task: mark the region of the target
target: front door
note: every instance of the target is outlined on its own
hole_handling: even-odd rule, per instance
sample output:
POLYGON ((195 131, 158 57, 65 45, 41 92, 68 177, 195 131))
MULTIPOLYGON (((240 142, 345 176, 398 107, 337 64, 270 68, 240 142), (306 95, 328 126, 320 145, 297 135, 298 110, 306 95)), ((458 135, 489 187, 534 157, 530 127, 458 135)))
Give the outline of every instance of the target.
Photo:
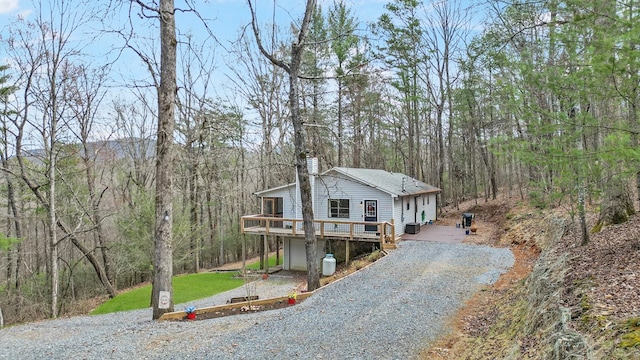
MULTIPOLYGON (((378 222, 377 205, 377 200, 364 200, 364 222, 378 222)), ((365 231, 377 231, 377 225, 365 225, 365 231)))

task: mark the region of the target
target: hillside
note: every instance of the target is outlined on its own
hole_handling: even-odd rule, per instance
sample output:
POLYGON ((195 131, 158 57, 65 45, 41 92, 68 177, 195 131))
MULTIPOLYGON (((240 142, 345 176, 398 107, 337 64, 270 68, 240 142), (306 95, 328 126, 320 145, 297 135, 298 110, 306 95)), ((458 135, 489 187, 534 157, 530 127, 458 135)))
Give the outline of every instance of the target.
MULTIPOLYGON (((478 293, 457 316, 453 324, 454 332, 423 353, 423 359, 538 359, 551 358, 636 359, 640 358, 640 259, 640 216, 635 215, 627 223, 608 227, 598 233, 592 234, 588 246, 579 246, 579 240, 570 217, 561 210, 536 210, 528 208, 512 200, 498 200, 476 205, 468 203, 457 211, 449 211, 444 222, 455 222, 462 212, 475 212, 478 218, 479 236, 468 236, 470 242, 487 243, 496 246, 509 246, 516 256, 517 265, 495 284, 478 293)), ((592 226, 595 222, 595 215, 588 220, 592 226)))

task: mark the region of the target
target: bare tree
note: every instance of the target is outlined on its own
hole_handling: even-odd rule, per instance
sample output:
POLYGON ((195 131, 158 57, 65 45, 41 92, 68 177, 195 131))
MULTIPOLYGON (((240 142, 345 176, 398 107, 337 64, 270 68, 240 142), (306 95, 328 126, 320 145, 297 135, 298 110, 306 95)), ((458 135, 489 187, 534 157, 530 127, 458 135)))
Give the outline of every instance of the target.
MULTIPOLYGON (((0 161, 2 168, 7 169, 11 168, 10 155, 10 133, 8 129, 10 125, 7 117, 10 112, 7 105, 9 97, 15 90, 15 87, 7 84, 9 77, 3 73, 10 68, 4 65, 0 65, 0 145, 0 161)), ((16 238, 22 238, 22 225, 20 209, 18 202, 20 197, 16 195, 16 185, 13 178, 5 173, 6 177, 7 199, 7 212, 11 220, 7 221, 7 227, 6 236, 10 236, 14 233, 16 238)), ((7 281, 9 290, 14 286, 16 290, 20 288, 21 247, 19 242, 12 248, 8 250, 7 281)), ((1 316, 0 312, 0 327, 2 327, 1 316)))
POLYGON ((161 60, 160 85, 158 93, 158 117, 156 153, 156 213, 154 267, 154 276, 152 290, 153 319, 159 319, 162 314, 173 311, 173 299, 172 282, 173 270, 172 247, 173 180, 173 135, 175 124, 176 78, 176 52, 177 44, 175 28, 175 12, 173 0, 160 0, 158 11, 160 26, 161 52, 161 60), (163 294, 168 294, 168 299, 161 298, 163 294), (168 300, 167 304, 161 303, 168 300))
POLYGON ((46 211, 48 219, 48 268, 50 291, 51 317, 57 317, 59 309, 58 303, 59 291, 58 249, 62 241, 69 240, 93 266, 99 279, 111 296, 115 295, 113 287, 109 281, 102 265, 96 256, 78 237, 74 228, 67 223, 59 216, 56 204, 58 175, 57 162, 60 153, 62 137, 61 131, 73 116, 63 90, 73 77, 75 65, 81 54, 80 45, 71 41, 72 37, 93 17, 85 12, 83 7, 74 7, 65 1, 51 1, 47 8, 40 2, 34 21, 18 20, 24 24, 17 24, 12 32, 8 47, 20 74, 18 81, 20 88, 17 108, 11 120, 14 133, 16 158, 19 165, 18 175, 33 194, 38 202, 46 211), (44 169, 36 169, 29 160, 37 157, 38 154, 24 152, 23 143, 29 139, 31 129, 38 134, 43 150, 41 156, 37 159, 44 169), (58 230, 64 235, 60 238, 58 230))
POLYGON ((111 265, 111 259, 107 242, 107 232, 104 226, 104 217, 102 204, 108 185, 98 189, 97 176, 97 166, 99 154, 103 154, 106 143, 97 148, 96 144, 92 144, 90 138, 95 123, 99 105, 106 94, 101 85, 106 81, 106 68, 92 70, 84 66, 77 66, 69 84, 64 88, 65 98, 69 104, 69 109, 73 119, 68 128, 75 136, 80 143, 80 151, 79 156, 84 166, 88 195, 88 200, 82 200, 76 195, 75 199, 79 204, 79 208, 83 210, 82 217, 88 219, 91 224, 99 252, 101 256, 105 274, 110 284, 114 285, 114 278, 111 265), (83 201, 88 201, 89 205, 84 207, 83 201))
POLYGON ((305 244, 307 263, 307 276, 308 290, 312 291, 320 287, 318 267, 316 239, 315 233, 311 192, 307 159, 306 132, 300 110, 299 78, 300 74, 300 67, 306 43, 306 39, 313 12, 316 7, 316 0, 307 0, 303 19, 301 23, 297 25, 297 36, 291 45, 291 50, 289 62, 278 58, 264 47, 261 38, 254 6, 251 0, 247 0, 252 16, 252 26, 258 47, 263 55, 275 65, 283 69, 289 75, 289 104, 294 133, 294 141, 296 165, 300 186, 300 193, 302 206, 303 226, 305 234, 305 244))
MULTIPOLYGON (((175 122, 175 117, 177 82, 176 76, 177 58, 177 41, 175 25, 175 9, 173 0, 160 0, 158 7, 146 4, 141 0, 131 0, 139 5, 143 13, 151 13, 150 17, 157 17, 159 21, 160 55, 160 74, 159 85, 154 81, 157 90, 158 112, 156 151, 156 178, 154 252, 154 269, 152 289, 152 297, 153 319, 159 319, 164 313, 173 311, 173 291, 172 287, 173 267, 172 247, 173 193, 173 160, 174 156, 173 141, 175 122)), ((154 74, 152 61, 127 44, 127 46, 136 52, 149 67, 149 71, 154 74)))
MULTIPOLYGON (((280 173, 286 173, 286 171, 272 171, 279 163, 276 149, 283 146, 287 141, 287 137, 291 126, 287 120, 289 113, 286 102, 286 80, 285 73, 272 63, 261 61, 262 57, 256 48, 250 44, 248 39, 242 37, 232 50, 234 60, 229 65, 234 75, 232 79, 235 89, 259 115, 261 123, 255 125, 261 127, 261 134, 262 140, 259 144, 259 149, 254 150, 259 152, 260 162, 262 164, 258 188, 270 188, 275 182, 283 180, 275 177, 280 173)), ((280 48, 274 35, 272 39, 272 46, 280 48)))

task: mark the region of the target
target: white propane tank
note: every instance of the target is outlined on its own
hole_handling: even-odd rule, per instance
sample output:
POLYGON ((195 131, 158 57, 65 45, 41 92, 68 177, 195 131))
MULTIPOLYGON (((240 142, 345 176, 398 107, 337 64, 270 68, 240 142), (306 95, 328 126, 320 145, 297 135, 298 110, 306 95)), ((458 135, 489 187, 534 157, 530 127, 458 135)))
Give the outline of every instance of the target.
POLYGON ((333 255, 334 254, 326 254, 326 255, 323 260, 322 275, 325 276, 329 276, 334 274, 336 267, 336 260, 333 255))

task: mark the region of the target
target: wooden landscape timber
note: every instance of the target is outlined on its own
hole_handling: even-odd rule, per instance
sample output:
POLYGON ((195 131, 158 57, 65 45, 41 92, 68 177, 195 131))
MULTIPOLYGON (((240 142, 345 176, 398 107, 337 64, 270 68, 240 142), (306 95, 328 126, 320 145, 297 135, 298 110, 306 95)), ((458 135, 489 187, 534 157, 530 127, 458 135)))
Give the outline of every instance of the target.
MULTIPOLYGON (((284 297, 279 297, 259 300, 238 302, 229 304, 199 308, 194 311, 196 315, 200 315, 230 309, 239 309, 246 306, 253 306, 266 305, 281 302, 288 302, 288 296, 282 296, 284 297)), ((159 321, 183 320, 185 318, 186 314, 184 310, 180 311, 176 311, 163 314, 159 319, 159 321)), ((303 293, 297 294, 297 300, 305 300, 316 292, 305 292, 303 293)))

